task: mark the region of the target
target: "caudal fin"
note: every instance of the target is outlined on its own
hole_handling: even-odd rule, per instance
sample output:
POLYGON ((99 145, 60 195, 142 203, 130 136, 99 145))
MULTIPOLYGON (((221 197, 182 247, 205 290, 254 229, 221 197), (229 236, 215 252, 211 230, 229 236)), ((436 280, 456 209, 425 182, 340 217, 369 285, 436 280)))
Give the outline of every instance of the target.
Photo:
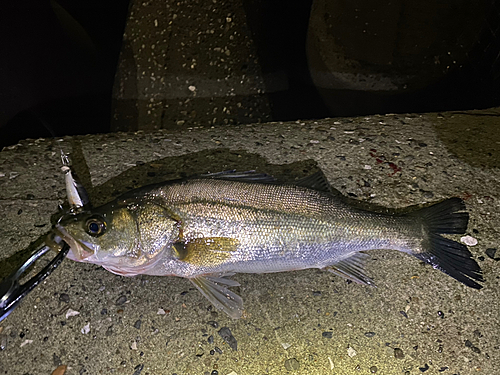
POLYGON ((414 214, 423 218, 423 223, 427 226, 428 232, 427 244, 424 248, 424 252, 413 255, 468 286, 477 289, 483 288, 477 281, 481 282, 484 281, 481 269, 477 262, 472 258, 472 254, 465 245, 441 236, 441 234, 462 234, 466 232, 469 217, 468 213, 464 211, 466 207, 463 201, 458 198, 452 198, 423 209, 414 214))

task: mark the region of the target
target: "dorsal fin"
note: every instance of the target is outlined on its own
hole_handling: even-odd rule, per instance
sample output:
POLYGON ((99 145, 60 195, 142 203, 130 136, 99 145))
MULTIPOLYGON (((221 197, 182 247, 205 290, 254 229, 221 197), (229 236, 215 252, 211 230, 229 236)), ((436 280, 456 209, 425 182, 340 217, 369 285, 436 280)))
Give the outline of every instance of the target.
POLYGON ((326 192, 332 192, 331 187, 326 177, 323 172, 320 170, 315 173, 309 176, 303 178, 299 180, 294 183, 295 185, 305 187, 316 190, 326 192))
POLYGON ((237 172, 236 170, 229 170, 225 171, 205 174, 200 175, 200 177, 218 179, 224 180, 245 182, 264 183, 277 183, 277 179, 270 175, 264 173, 260 173, 253 170, 241 172, 237 172))

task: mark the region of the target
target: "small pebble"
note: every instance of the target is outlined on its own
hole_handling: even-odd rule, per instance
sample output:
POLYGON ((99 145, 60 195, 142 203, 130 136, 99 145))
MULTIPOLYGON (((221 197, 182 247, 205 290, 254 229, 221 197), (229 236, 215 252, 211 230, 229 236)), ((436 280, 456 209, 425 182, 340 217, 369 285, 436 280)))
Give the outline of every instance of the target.
POLYGON ((477 239, 469 235, 461 237, 461 242, 462 242, 468 246, 473 246, 477 245, 478 241, 477 239))
POLYGON ((210 335, 207 340, 207 341, 209 344, 213 344, 214 340, 213 335, 210 335))
POLYGON ((133 374, 134 375, 139 375, 142 371, 144 367, 144 365, 142 364, 137 365, 134 369, 135 370, 133 374))
POLYGON ((348 356, 352 358, 352 357, 356 356, 357 353, 355 349, 349 346, 347 350, 347 352, 348 356))
POLYGON ((370 368, 370 372, 372 373, 376 373, 378 370, 377 366, 371 366, 370 368))
POLYGON ((66 371, 67 367, 66 365, 60 365, 50 374, 53 375, 64 375, 66 371))
POLYGON ((398 348, 395 348, 394 351, 394 357, 397 359, 402 359, 404 358, 404 354, 402 350, 403 349, 398 348))
POLYGON ((33 340, 31 340, 25 339, 27 340, 23 341, 24 342, 20 344, 20 346, 21 348, 25 346, 26 345, 33 343, 33 340))
POLYGON ((211 373, 211 375, 218 375, 218 371, 217 370, 213 370, 211 373))
POLYGON ((214 321, 208 321, 207 324, 210 325, 215 328, 218 328, 218 322, 214 321))
POLYGON ((233 335, 228 327, 222 327, 218 332, 218 333, 222 338, 232 349, 236 351, 237 349, 237 341, 233 335))
POLYGON ((141 328, 142 321, 141 320, 137 320, 134 324, 134 328, 139 329, 141 328))
POLYGON ((88 323, 81 329, 81 333, 84 334, 88 334, 90 331, 90 323, 88 323))
POLYGON ((195 356, 200 357, 202 357, 204 354, 204 352, 202 348, 200 347, 198 347, 196 351, 195 356))
POLYGON ((115 302, 115 305, 119 306, 122 305, 127 302, 127 297, 125 295, 121 295, 120 298, 119 296, 115 302))
POLYGON ((70 299, 69 295, 65 293, 61 293, 59 297, 59 300, 66 303, 69 303, 70 299))
POLYGON ((371 332, 371 331, 369 332, 365 332, 364 336, 365 334, 365 336, 370 338, 376 335, 375 332, 371 332))
POLYGON ((326 331, 322 333, 322 337, 324 337, 330 339, 333 337, 333 332, 329 331, 326 331))
POLYGON ((66 319, 70 318, 68 317, 76 316, 80 314, 80 312, 73 310, 71 309, 72 308, 68 309, 65 315, 66 319))
POLYGON ((291 371, 295 371, 299 369, 300 365, 298 360, 294 358, 290 358, 290 359, 285 360, 285 366, 286 370, 291 371))
POLYGON ((496 260, 500 260, 500 258, 495 258, 495 256, 497 249, 495 248, 487 248, 485 252, 487 256, 491 259, 496 260))
POLYGON ((423 367, 419 367, 419 370, 422 372, 424 372, 428 370, 429 368, 428 364, 426 363, 423 367))
POLYGON ((106 331, 105 335, 109 337, 110 336, 113 334, 113 325, 112 325, 108 327, 106 331))
POLYGON ((223 353, 222 349, 218 348, 220 347, 215 346, 214 348, 215 350, 218 354, 222 354, 223 353))
POLYGON ((427 199, 432 199, 434 197, 434 193, 433 193, 429 191, 425 191, 424 193, 423 191, 423 197, 427 199))
POLYGON ((7 345, 7 335, 3 334, 0 334, 0 351, 2 351, 6 349, 7 345))
POLYGON ((281 344, 284 350, 286 350, 291 347, 291 344, 290 343, 282 342, 281 344))

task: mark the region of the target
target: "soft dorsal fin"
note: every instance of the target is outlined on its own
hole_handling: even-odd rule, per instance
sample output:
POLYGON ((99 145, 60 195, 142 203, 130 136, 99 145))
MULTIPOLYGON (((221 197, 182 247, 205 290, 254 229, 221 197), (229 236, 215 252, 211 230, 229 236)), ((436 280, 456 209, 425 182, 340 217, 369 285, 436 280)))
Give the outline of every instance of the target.
POLYGON ((305 187, 316 190, 326 192, 332 192, 331 187, 326 177, 323 172, 320 170, 315 173, 299 180, 294 183, 295 185, 305 187))

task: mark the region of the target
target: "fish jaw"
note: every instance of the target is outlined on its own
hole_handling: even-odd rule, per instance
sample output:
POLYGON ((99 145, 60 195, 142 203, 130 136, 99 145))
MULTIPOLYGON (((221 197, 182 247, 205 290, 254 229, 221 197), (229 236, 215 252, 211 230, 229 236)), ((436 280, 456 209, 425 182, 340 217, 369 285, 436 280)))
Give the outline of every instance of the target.
POLYGON ((65 230, 62 226, 58 224, 54 228, 54 232, 64 241, 70 246, 70 250, 67 256, 71 260, 79 262, 92 262, 91 258, 95 256, 95 252, 93 248, 88 246, 88 244, 78 241, 65 230))

